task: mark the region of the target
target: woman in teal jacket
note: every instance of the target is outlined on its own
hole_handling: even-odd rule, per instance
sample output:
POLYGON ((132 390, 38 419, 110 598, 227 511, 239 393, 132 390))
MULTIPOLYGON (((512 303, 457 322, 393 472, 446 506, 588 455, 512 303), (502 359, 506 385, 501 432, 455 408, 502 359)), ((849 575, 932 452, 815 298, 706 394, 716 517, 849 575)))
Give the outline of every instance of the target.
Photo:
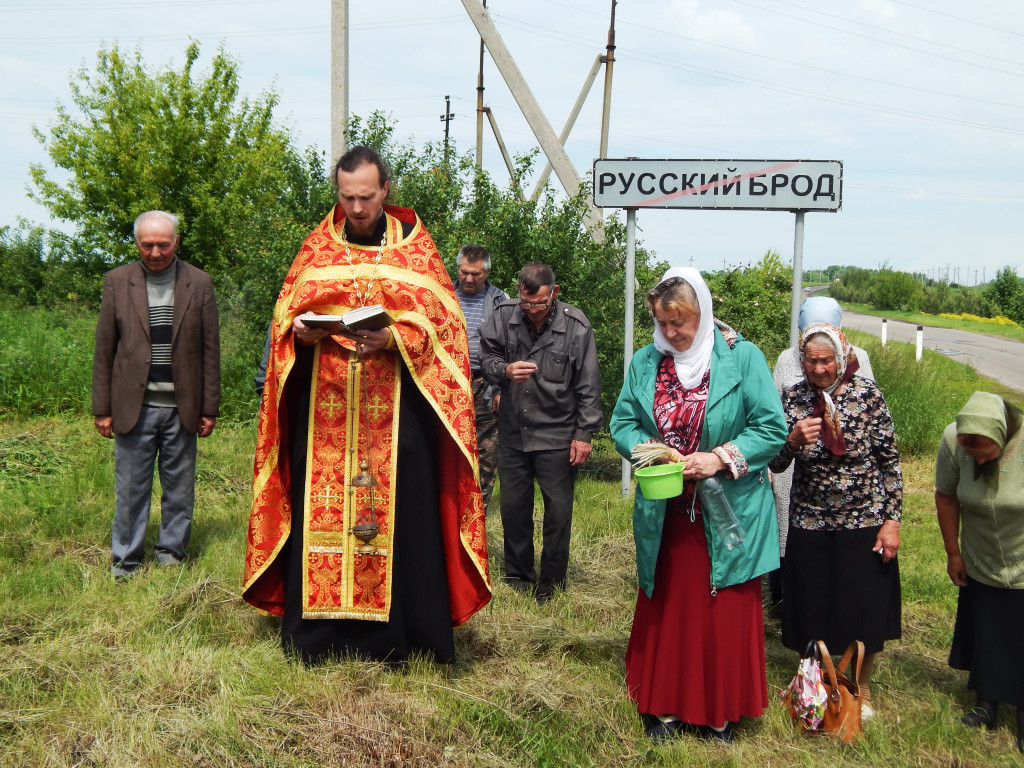
POLYGON ((776 513, 766 465, 786 441, 786 423, 767 362, 758 348, 713 318, 710 292, 697 270, 673 267, 646 297, 656 323, 653 343, 635 353, 610 423, 617 450, 628 458, 636 445, 658 441, 669 447, 667 461, 685 461, 683 495, 667 500, 650 500, 637 488, 633 519, 640 590, 625 661, 627 686, 652 740, 663 741, 689 730, 708 738, 732 741, 731 725, 743 716, 759 717, 768 705, 760 575, 778 567, 779 555, 776 513), (695 489, 697 479, 717 476, 746 535, 742 544, 729 549, 703 515, 695 489))

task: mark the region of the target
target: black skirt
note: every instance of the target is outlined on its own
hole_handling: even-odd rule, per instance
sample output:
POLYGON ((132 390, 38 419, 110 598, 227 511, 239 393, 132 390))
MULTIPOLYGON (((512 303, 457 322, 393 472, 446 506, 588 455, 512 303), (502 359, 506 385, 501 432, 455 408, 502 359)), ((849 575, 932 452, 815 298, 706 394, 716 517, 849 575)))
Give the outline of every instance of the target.
POLYGON ((968 586, 959 588, 958 606, 949 662, 952 668, 970 671, 966 687, 976 691, 978 698, 1024 708, 1024 589, 1006 589, 983 584, 968 577, 968 586))
MULTIPOLYGON (((441 663, 453 663, 455 657, 444 548, 440 523, 437 445, 440 423, 404 366, 402 372, 395 507, 391 604, 388 622, 347 619, 302 619, 302 580, 303 557, 301 535, 290 535, 281 553, 285 586, 285 606, 281 629, 283 647, 309 664, 346 656, 400 664, 417 651, 441 663)), ((296 362, 285 388, 292 486, 291 497, 292 509, 302 511, 313 347, 298 347, 296 362)))
POLYGON ((864 642, 866 654, 881 651, 886 640, 898 639, 901 635, 901 596, 898 557, 887 564, 872 549, 880 527, 819 531, 791 527, 788 534, 786 557, 783 562, 782 641, 787 648, 802 653, 811 640, 823 640, 834 655, 841 654, 853 640, 864 642))

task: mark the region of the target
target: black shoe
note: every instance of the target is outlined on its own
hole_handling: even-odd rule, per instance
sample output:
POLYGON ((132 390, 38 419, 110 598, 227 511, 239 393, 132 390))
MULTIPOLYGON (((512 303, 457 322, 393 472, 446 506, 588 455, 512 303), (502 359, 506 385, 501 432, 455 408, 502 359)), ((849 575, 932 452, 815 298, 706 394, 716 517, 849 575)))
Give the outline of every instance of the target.
POLYGON ((507 578, 506 583, 514 590, 522 594, 532 594, 534 590, 534 584, 523 579, 515 578, 507 578))
POLYGON ((536 601, 539 606, 543 606, 554 597, 554 590, 550 588, 538 588, 536 595, 536 601))
POLYGON ((973 707, 961 718, 961 722, 968 726, 977 728, 984 727, 988 729, 994 728, 996 719, 995 712, 990 710, 984 706, 978 705, 973 707))
POLYGON ((698 732, 701 737, 709 741, 727 744, 731 744, 735 743, 735 737, 733 727, 729 722, 725 726, 722 730, 718 730, 707 725, 698 726, 698 732))
POLYGON ((679 720, 665 722, 658 719, 654 724, 646 728, 645 733, 655 744, 663 744, 674 740, 678 737, 682 724, 679 720))

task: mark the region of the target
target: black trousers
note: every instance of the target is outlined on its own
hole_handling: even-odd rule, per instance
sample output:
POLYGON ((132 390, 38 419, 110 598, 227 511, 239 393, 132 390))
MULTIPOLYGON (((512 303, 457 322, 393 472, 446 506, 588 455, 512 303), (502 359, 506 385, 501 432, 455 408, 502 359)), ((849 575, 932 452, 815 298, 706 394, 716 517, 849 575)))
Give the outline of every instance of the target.
POLYGON ((506 446, 504 442, 499 442, 498 472, 501 485, 500 509, 504 533, 504 552, 506 579, 536 584, 540 592, 565 587, 569 555, 574 487, 577 470, 569 462, 570 448, 527 452, 506 446), (543 539, 539 581, 534 564, 534 480, 541 490, 544 506, 542 535, 543 539))

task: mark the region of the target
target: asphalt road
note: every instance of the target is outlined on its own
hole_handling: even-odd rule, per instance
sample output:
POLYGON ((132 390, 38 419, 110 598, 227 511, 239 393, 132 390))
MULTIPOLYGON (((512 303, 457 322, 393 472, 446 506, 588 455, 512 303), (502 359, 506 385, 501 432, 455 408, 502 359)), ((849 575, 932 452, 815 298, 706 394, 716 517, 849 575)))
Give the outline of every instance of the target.
MULTIPOLYGON (((950 329, 923 326, 923 347, 939 352, 957 361, 973 366, 979 374, 1024 393, 1024 343, 988 335, 950 329)), ((843 326, 882 337, 882 318, 843 311, 843 326)), ((887 340, 917 344, 917 324, 887 319, 887 340)))

